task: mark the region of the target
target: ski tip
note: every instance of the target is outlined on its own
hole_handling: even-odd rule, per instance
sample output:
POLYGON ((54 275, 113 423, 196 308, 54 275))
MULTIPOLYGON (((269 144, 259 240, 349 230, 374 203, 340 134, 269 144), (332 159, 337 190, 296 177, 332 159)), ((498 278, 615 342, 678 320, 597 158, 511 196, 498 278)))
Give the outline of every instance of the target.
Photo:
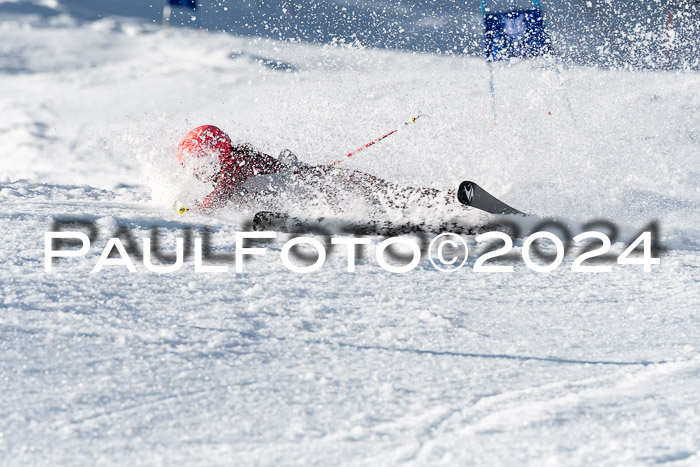
POLYGON ((496 198, 474 182, 470 181, 463 181, 459 186, 457 193, 457 200, 464 205, 485 211, 491 214, 502 215, 521 215, 525 216, 526 214, 510 206, 496 198))
POLYGON ((474 182, 468 181, 463 181, 460 185, 457 192, 457 197, 459 202, 467 206, 471 206, 474 199, 474 195, 475 185, 478 186, 474 182))

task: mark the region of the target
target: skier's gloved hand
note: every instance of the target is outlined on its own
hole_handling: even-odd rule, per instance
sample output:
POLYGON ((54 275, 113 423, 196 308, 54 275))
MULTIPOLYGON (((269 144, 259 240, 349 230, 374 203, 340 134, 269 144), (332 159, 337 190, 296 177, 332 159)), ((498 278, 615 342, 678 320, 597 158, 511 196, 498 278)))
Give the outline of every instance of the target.
POLYGON ((288 166, 296 165, 298 163, 298 159, 296 155, 292 153, 290 149, 283 149, 279 154, 278 159, 283 165, 288 166))

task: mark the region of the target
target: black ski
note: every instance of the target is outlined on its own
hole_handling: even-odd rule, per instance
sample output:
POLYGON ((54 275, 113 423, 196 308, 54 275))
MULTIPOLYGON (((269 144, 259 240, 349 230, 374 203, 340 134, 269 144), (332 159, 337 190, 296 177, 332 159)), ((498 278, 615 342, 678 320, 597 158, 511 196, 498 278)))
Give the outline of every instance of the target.
POLYGON ((465 181, 460 184, 457 194, 458 201, 467 206, 482 210, 491 214, 510 215, 514 214, 521 215, 526 215, 526 214, 504 203, 493 196, 474 182, 469 181, 465 181))
POLYGON ((398 223, 389 221, 371 220, 363 222, 353 221, 345 221, 334 218, 327 218, 303 219, 279 212, 261 211, 255 214, 251 226, 254 231, 272 230, 287 233, 309 233, 323 235, 333 234, 397 236, 401 235, 427 233, 437 234, 447 232, 469 235, 476 235, 485 231, 483 226, 466 225, 455 221, 445 222, 439 225, 435 225, 424 223, 398 223))

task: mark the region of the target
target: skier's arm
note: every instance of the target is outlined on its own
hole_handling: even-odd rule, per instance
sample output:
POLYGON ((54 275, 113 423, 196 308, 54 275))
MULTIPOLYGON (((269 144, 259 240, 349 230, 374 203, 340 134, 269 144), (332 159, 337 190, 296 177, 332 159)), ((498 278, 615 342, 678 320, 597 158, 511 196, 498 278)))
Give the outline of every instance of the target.
POLYGON ((215 188, 198 206, 201 211, 210 212, 222 207, 227 204, 236 197, 235 190, 236 192, 236 185, 231 183, 224 177, 219 177, 215 188))

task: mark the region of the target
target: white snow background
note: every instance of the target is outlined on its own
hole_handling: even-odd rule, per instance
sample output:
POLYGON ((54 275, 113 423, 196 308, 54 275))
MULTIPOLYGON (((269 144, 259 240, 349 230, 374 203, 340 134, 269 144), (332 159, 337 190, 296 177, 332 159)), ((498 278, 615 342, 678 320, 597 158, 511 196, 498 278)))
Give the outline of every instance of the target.
MULTIPOLYGON (((524 62, 493 65, 498 123, 493 127, 486 64, 478 57, 365 48, 361 43, 304 44, 185 28, 161 29, 138 12, 131 18, 114 16, 114 2, 104 2, 103 19, 86 20, 76 12, 100 13, 100 1, 0 1, 0 225, 0 465, 85 465, 89 464, 368 465, 594 465, 700 464, 699 162, 700 142, 700 76, 696 70, 638 71, 524 62), (636 265, 614 265, 612 273, 571 273, 572 254, 551 274, 538 274, 516 260, 514 273, 474 274, 474 255, 461 272, 445 275, 424 259, 406 275, 382 271, 369 249, 354 273, 346 272, 346 254, 335 250, 320 271, 305 276, 288 271, 279 260, 285 234, 268 245, 268 254, 247 261, 244 272, 195 274, 192 257, 178 273, 157 275, 136 262, 137 274, 118 266, 89 274, 111 233, 123 225, 139 240, 159 226, 168 252, 185 226, 210 226, 216 253, 229 253, 246 217, 230 209, 211 216, 175 213, 169 206, 179 188, 175 148, 188 129, 209 122, 273 155, 288 147, 308 163, 327 163, 420 113, 421 120, 342 164, 395 182, 448 189, 469 178, 523 211, 575 220, 609 219, 630 233, 658 220, 665 252, 649 274, 636 265), (56 262, 53 273, 44 273, 44 236, 54 220, 72 216, 97 221, 100 232, 87 257, 56 262)), ((124 2, 126 10, 144 8, 141 2, 124 2)))

